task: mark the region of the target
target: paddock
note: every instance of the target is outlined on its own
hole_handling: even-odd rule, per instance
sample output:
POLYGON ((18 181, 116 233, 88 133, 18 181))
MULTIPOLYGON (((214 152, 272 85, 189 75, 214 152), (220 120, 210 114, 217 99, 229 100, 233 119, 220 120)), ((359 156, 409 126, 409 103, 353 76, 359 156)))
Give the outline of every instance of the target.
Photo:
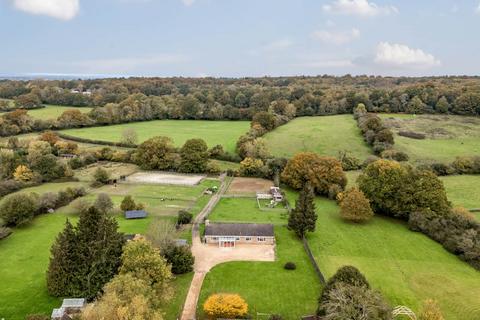
POLYGON ((126 183, 153 184, 161 184, 176 185, 193 186, 198 184, 207 176, 203 175, 189 175, 172 173, 162 172, 151 172, 141 171, 143 172, 138 172, 126 177, 126 183))
POLYGON ((264 179, 256 178, 235 177, 231 183, 226 193, 229 195, 249 195, 255 197, 257 192, 268 192, 273 185, 272 181, 264 179))

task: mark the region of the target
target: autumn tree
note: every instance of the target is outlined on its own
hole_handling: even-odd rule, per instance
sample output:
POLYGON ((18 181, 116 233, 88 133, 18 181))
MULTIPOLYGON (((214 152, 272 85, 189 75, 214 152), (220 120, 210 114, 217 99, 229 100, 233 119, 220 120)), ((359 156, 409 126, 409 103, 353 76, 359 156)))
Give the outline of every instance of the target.
POLYGON ((181 158, 179 170, 182 172, 191 173, 201 173, 206 171, 209 159, 208 149, 207 145, 203 139, 188 139, 185 143, 180 150, 180 156, 181 158))
POLYGON ((311 152, 304 152, 302 153, 297 153, 293 158, 289 160, 285 168, 282 173, 281 178, 286 184, 295 189, 298 190, 302 188, 306 182, 310 182, 316 193, 322 195, 328 195, 332 185, 337 185, 341 189, 345 188, 347 181, 346 176, 342 168, 340 161, 331 157, 323 157, 311 152))
POLYGON ((239 174, 243 176, 261 176, 261 171, 264 164, 262 160, 261 159, 247 158, 240 162, 239 174))
POLYGON ((136 278, 142 280, 157 293, 158 299, 162 299, 165 300, 169 298, 171 288, 170 286, 170 282, 172 278, 171 269, 164 258, 160 254, 159 249, 153 247, 151 243, 144 239, 140 239, 129 242, 125 245, 121 259, 122 262, 119 271, 120 274, 130 274, 136 278))
POLYGON ((27 166, 23 165, 19 165, 15 170, 14 174, 13 175, 15 180, 17 181, 26 182, 30 181, 34 178, 34 174, 27 166))
POLYGON ((220 293, 218 294, 214 294, 208 297, 203 306, 204 311, 209 319, 216 319, 220 318, 229 319, 235 319, 242 318, 247 315, 248 311, 248 305, 242 297, 237 294, 232 294, 220 293))
POLYGON ((171 138, 158 136, 159 137, 154 137, 147 140, 140 145, 134 155, 135 162, 144 169, 151 170, 157 169, 160 170, 165 170, 172 169, 174 166, 175 156, 174 152, 175 150, 171 138))
POLYGON ((410 213, 423 208, 430 208, 431 210, 439 212, 448 211, 450 207, 442 181, 432 172, 427 170, 420 170, 407 165, 402 165, 395 161, 383 160, 378 160, 366 166, 367 167, 359 177, 357 181, 360 189, 370 201, 372 208, 375 213, 380 213, 406 219, 410 213))
POLYGON ((317 216, 316 211, 315 213, 314 195, 313 189, 310 183, 306 183, 303 188, 300 192, 299 197, 296 201, 295 208, 291 212, 289 216, 288 223, 288 227, 296 233, 298 237, 303 238, 307 231, 311 232, 315 231, 317 216))
POLYGON ((274 129, 276 125, 276 122, 274 114, 268 112, 263 111, 256 113, 252 118, 252 126, 256 124, 258 124, 265 129, 265 130, 270 131, 274 129))
POLYGON ((60 139, 57 133, 53 131, 45 131, 40 135, 39 140, 47 142, 53 147, 57 141, 58 142, 60 139))
POLYGON ((109 172, 99 166, 94 172, 93 177, 95 181, 101 184, 106 184, 109 182, 110 178, 109 172))
POLYGON ((354 187, 343 193, 341 198, 340 205, 340 214, 343 219, 355 222, 364 222, 370 220, 374 214, 370 206, 370 202, 365 196, 358 188, 354 187))

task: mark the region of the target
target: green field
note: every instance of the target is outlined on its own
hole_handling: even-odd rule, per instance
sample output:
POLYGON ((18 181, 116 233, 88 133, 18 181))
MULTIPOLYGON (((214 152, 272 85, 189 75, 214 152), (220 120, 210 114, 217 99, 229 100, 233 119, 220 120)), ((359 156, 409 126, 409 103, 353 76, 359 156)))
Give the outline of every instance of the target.
POLYGON ((476 117, 472 117, 448 115, 411 115, 381 114, 385 124, 395 132, 395 148, 408 154, 412 162, 451 162, 458 156, 468 156, 480 154, 480 118, 476 117), (407 138, 397 134, 401 131, 411 131, 426 134, 427 138, 422 140, 407 138))
POLYGON ((210 148, 218 144, 223 146, 225 150, 234 153, 236 141, 240 136, 248 131, 250 124, 248 121, 214 121, 192 120, 158 120, 154 121, 149 121, 99 127, 75 129, 64 130, 62 133, 78 137, 91 139, 117 142, 121 141, 123 129, 130 128, 136 130, 140 142, 144 141, 154 136, 167 136, 172 138, 176 146, 182 146, 186 140, 193 138, 201 138, 205 140, 210 148))
POLYGON ((342 265, 355 265, 367 277, 373 288, 380 290, 393 305, 406 305, 417 311, 423 300, 430 298, 437 299, 446 319, 471 320, 480 319, 480 304, 478 298, 480 294, 480 273, 454 255, 449 253, 440 245, 422 234, 409 231, 406 225, 400 221, 377 216, 369 223, 362 225, 347 223, 339 218, 338 207, 335 202, 317 197, 316 205, 319 218, 316 232, 307 237, 322 271, 329 277, 342 265))
POLYGON ((287 224, 287 210, 282 210, 280 206, 272 210, 260 210, 258 206, 255 198, 222 198, 209 216, 210 221, 223 222, 238 222, 261 223, 287 224))
MULTIPOLYGON (((310 263, 301 243, 286 227, 277 225, 275 229, 276 241, 276 262, 232 262, 218 265, 207 274, 203 284, 198 306, 198 313, 202 314, 203 304, 209 295, 220 292, 240 294, 248 303, 250 315, 256 320, 256 312, 263 313, 274 313, 281 314, 285 320, 300 319, 300 316, 315 313, 317 302, 320 291, 319 281, 310 263), (284 264, 290 261, 296 263, 297 269, 290 271, 283 268, 284 264)), ((264 316, 257 319, 268 319, 264 316)))
POLYGON ((339 151, 348 151, 357 158, 363 160, 373 153, 364 141, 362 136, 352 115, 343 115, 308 117, 297 118, 284 125, 277 128, 273 131, 268 133, 264 136, 270 151, 273 155, 288 158, 299 152, 310 151, 323 155, 338 156, 339 151))
MULTIPOLYGON (((27 313, 50 313, 52 308, 59 305, 60 299, 50 297, 46 291, 45 274, 48 264, 50 247, 56 236, 62 229, 67 217, 75 222, 79 219, 74 213, 72 204, 58 210, 52 214, 47 214, 36 217, 30 224, 22 228, 15 228, 13 234, 0 242, 0 282, 3 288, 0 292, 0 316, 10 320, 23 319, 27 313)), ((209 196, 202 195, 203 190, 214 185, 220 185, 217 180, 205 179, 198 185, 193 187, 153 185, 120 184, 116 187, 108 185, 97 189, 90 189, 86 199, 93 201, 97 193, 106 193, 110 195, 116 207, 115 215, 119 224, 120 231, 131 234, 138 233, 144 233, 153 219, 157 218, 173 220, 179 209, 186 208, 191 210, 194 214, 198 213, 208 200, 209 196), (126 220, 117 208, 126 194, 132 195, 135 201, 144 203, 149 214, 148 219, 134 220, 126 220), (169 198, 162 201, 161 198, 169 198)), ((188 274, 177 278, 173 283, 176 292, 171 302, 165 307, 166 319, 174 319, 178 316, 181 309, 193 274, 188 274)), ((22 190, 21 192, 36 192, 40 194, 45 192, 62 190, 68 187, 88 186, 88 182, 50 183, 22 190)), ((191 228, 179 229, 178 237, 189 237, 191 228)))
POLYGON ((451 176, 440 177, 444 184, 445 188, 447 192, 448 198, 454 206, 462 206, 469 209, 474 208, 480 208, 480 175, 455 175, 451 176))
POLYGON ((93 109, 89 107, 75 107, 69 106, 49 105, 45 105, 45 108, 30 110, 29 109, 28 114, 34 118, 38 119, 47 120, 53 119, 56 120, 64 111, 73 109, 81 111, 83 113, 88 113, 88 112, 93 109))

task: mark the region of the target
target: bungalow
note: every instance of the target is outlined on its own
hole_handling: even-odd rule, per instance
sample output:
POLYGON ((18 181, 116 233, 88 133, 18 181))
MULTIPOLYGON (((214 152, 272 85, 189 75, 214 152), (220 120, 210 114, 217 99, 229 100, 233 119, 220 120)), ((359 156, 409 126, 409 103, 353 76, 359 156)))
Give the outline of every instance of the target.
POLYGON ((128 219, 142 219, 147 217, 147 212, 144 210, 132 210, 128 211, 125 211, 125 218, 128 219))
POLYGON ((219 247, 235 247, 236 244, 274 244, 275 240, 274 235, 274 229, 272 224, 260 224, 238 223, 214 223, 210 224, 207 219, 205 227, 205 242, 208 244, 218 244, 219 247))

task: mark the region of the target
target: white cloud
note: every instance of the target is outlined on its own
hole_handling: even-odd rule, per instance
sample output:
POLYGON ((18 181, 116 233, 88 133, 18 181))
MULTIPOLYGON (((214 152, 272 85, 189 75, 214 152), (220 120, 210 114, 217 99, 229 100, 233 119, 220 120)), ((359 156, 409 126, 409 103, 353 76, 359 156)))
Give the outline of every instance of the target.
POLYGON ((184 5, 190 7, 188 6, 192 6, 194 4, 195 0, 181 0, 184 5))
POLYGON ((312 37, 326 43, 331 43, 337 45, 345 44, 359 37, 361 32, 355 28, 348 31, 337 31, 319 30, 312 33, 312 37))
POLYGON ((38 15, 45 15, 59 19, 64 20, 69 20, 75 17, 79 11, 79 0, 12 0, 15 8, 28 13, 38 15))
POLYGON ((326 12, 349 15, 356 15, 366 17, 381 15, 387 15, 395 13, 398 13, 398 9, 393 6, 379 6, 376 4, 367 0, 336 0, 330 4, 324 5, 322 9, 326 12))
POLYGON ((377 64, 389 67, 405 68, 428 68, 441 65, 441 61, 437 59, 431 54, 427 53, 420 49, 416 49, 400 44, 391 44, 387 42, 382 42, 377 45, 374 61, 377 64))

